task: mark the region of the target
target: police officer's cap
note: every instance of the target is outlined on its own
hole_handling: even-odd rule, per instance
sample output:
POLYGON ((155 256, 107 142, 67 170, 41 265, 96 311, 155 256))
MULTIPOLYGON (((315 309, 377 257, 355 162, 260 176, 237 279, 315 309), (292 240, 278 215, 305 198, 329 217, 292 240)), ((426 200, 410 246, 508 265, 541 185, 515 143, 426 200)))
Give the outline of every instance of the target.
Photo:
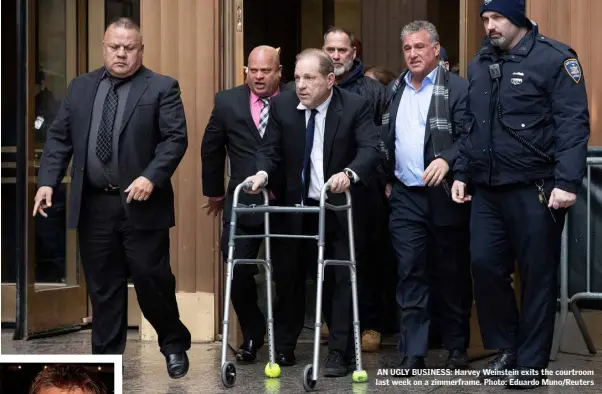
POLYGON ((525 27, 529 24, 525 11, 525 0, 484 0, 483 4, 480 11, 480 16, 485 12, 490 11, 497 12, 505 17, 518 27, 525 27))

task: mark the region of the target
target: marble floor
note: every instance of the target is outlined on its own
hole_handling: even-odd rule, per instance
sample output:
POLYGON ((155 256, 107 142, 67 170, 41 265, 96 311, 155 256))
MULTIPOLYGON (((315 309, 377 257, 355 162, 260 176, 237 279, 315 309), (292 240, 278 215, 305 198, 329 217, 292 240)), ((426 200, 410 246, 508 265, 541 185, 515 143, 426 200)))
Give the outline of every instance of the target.
MULTIPOLYGON (((164 360, 155 343, 142 342, 138 340, 136 331, 131 331, 128 336, 128 344, 124 357, 125 371, 123 393, 246 393, 304 393, 301 377, 303 369, 311 361, 312 345, 306 340, 297 347, 298 366, 283 369, 280 379, 266 379, 263 371, 268 352, 265 346, 260 353, 261 361, 256 364, 238 367, 236 383, 232 389, 225 389, 220 382, 220 343, 204 344, 194 344, 189 352, 191 367, 187 377, 177 380, 170 379, 166 373, 164 360)), ((464 392, 471 393, 496 393, 505 389, 491 386, 456 386, 460 378, 441 379, 433 385, 425 385, 437 377, 414 378, 409 381, 413 386, 399 387, 388 385, 376 385, 388 379, 377 375, 378 369, 388 367, 397 361, 395 346, 388 345, 379 354, 364 354, 365 367, 369 375, 369 382, 362 384, 353 384, 350 376, 343 378, 319 378, 315 391, 326 393, 419 393, 435 392, 441 394, 464 392)), ((1 336, 1 350, 3 354, 87 354, 90 349, 90 330, 85 330, 65 335, 27 341, 13 341, 11 330, 3 329, 1 336)), ((557 361, 550 363, 549 370, 593 370, 595 375, 581 378, 594 381, 594 386, 549 386, 536 389, 536 393, 589 393, 602 392, 602 357, 589 355, 577 333, 569 330, 565 338, 575 338, 575 352, 560 354, 557 361)), ((431 351, 427 360, 429 368, 440 368, 446 357, 445 351, 431 351)), ((472 368, 476 369, 486 364, 487 358, 477 358, 472 363, 472 368)), ((550 379, 561 381, 563 377, 555 376, 550 379)), ((472 379, 462 378, 467 381, 472 379)))

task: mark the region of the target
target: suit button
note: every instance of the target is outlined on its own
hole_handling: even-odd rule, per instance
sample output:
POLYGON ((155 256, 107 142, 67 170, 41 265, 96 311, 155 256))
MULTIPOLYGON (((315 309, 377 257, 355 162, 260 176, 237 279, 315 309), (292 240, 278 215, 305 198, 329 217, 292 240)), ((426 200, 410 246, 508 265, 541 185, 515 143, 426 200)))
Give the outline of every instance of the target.
POLYGON ((485 149, 483 149, 483 153, 486 153, 487 150, 485 149))

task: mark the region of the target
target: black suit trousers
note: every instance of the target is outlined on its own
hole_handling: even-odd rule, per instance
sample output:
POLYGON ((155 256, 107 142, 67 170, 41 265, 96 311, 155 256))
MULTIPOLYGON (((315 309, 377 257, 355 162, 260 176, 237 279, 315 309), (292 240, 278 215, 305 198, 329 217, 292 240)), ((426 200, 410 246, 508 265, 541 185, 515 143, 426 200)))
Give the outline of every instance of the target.
POLYGON ((355 221, 355 242, 356 250, 359 309, 362 330, 374 330, 380 332, 386 331, 386 319, 387 313, 396 311, 394 294, 396 265, 388 229, 388 202, 385 195, 384 188, 375 176, 370 180, 364 194, 353 200, 353 213, 355 221), (390 294, 388 288, 392 289, 391 297, 386 297, 390 294), (387 302, 389 298, 393 301, 387 302))
POLYGON ((431 217, 426 187, 407 187, 399 182, 394 182, 390 199, 391 212, 390 221, 390 231, 397 258, 398 268, 397 301, 401 311, 399 351, 402 355, 413 356, 426 356, 428 349, 429 329, 431 324, 443 328, 441 332, 444 348, 449 349, 466 349, 469 343, 470 315, 472 303, 472 286, 470 270, 469 235, 467 224, 455 226, 435 226, 431 217), (430 302, 434 306, 432 315, 429 310, 430 302))
MULTIPOLYGON (((191 334, 180 320, 175 294, 175 278, 171 271, 169 249, 169 230, 138 230, 128 224, 128 220, 119 194, 108 194, 86 188, 82 196, 82 213, 80 217, 79 234, 80 252, 93 314, 92 331, 92 354, 123 354, 126 345, 127 327, 127 281, 129 273, 133 282, 142 313, 156 331, 161 352, 166 355, 189 350, 191 343, 191 334)), ((145 204, 134 201, 130 204, 145 204)))
MULTIPOLYGON (((306 281, 308 274, 315 280, 317 276, 317 266, 318 248, 316 240, 277 239, 274 245, 276 253, 274 257, 274 276, 276 284, 277 301, 274 312, 275 345, 278 352, 285 353, 294 351, 297 340, 304 326, 306 305, 306 281)), ((329 328, 328 350, 338 350, 350 358, 353 354, 352 303, 351 295, 350 270, 345 266, 327 266, 324 271, 322 302, 323 315, 329 328)), ((326 211, 326 234, 325 259, 349 260, 349 241, 346 228, 333 211, 326 211)), ((309 213, 300 218, 302 223, 302 235, 318 235, 318 213, 309 213)), ((306 205, 317 205, 317 201, 310 201, 306 205)), ((309 305, 310 311, 315 311, 315 305, 309 305)))
MULTIPOLYGON (((471 225, 472 260, 471 265, 474 278, 475 297, 483 345, 487 349, 513 349, 517 351, 518 365, 536 369, 547 368, 553 339, 558 293, 558 267, 561 257, 561 238, 567 209, 551 210, 546 205, 539 202, 539 193, 535 184, 519 184, 494 187, 477 186, 472 200, 471 225), (515 271, 515 261, 520 275, 521 295, 519 314, 514 290, 511 285, 511 276, 515 271)), ((554 185, 553 180, 545 183, 544 190, 548 200, 554 185)))
MULTIPOLYGON (((242 333, 245 341, 254 340, 256 345, 263 344, 266 324, 264 316, 258 306, 258 300, 256 282, 254 277, 259 271, 257 265, 251 264, 237 264, 234 269, 231 287, 231 300, 235 311, 238 317, 242 333)), ((234 259, 256 259, 263 239, 261 238, 244 238, 235 240, 234 259)), ((221 244, 224 263, 227 263, 228 253, 228 244, 230 237, 230 223, 224 220, 223 225, 221 244)), ((237 235, 255 235, 264 233, 264 226, 248 226, 237 224, 237 235)))

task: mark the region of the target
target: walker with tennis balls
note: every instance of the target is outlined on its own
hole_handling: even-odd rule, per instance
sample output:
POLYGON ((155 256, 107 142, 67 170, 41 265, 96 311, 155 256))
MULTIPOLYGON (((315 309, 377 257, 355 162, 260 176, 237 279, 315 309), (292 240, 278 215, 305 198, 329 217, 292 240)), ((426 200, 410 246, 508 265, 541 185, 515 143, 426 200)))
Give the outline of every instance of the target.
POLYGON ((265 188, 261 189, 264 199, 264 205, 246 206, 238 203, 239 195, 242 189, 249 189, 252 185, 246 182, 238 185, 234 191, 228 248, 226 288, 225 294, 222 347, 221 358, 221 380, 224 386, 229 388, 234 386, 236 379, 236 368, 233 362, 227 360, 228 334, 228 321, 232 279, 234 268, 237 264, 255 264, 264 266, 266 278, 267 312, 267 324, 269 359, 264 371, 266 376, 271 379, 280 377, 280 367, 275 361, 272 298, 272 270, 270 238, 283 238, 314 239, 318 241, 317 278, 317 286, 313 356, 313 362, 305 367, 302 378, 304 389, 309 392, 314 390, 318 380, 320 349, 320 333, 322 309, 322 295, 324 266, 329 265, 349 266, 350 271, 352 291, 353 321, 356 369, 352 375, 353 382, 360 383, 367 382, 367 373, 362 367, 359 312, 358 305, 355 254, 351 195, 348 189, 346 193, 346 205, 336 206, 326 203, 326 193, 331 187, 330 181, 326 183, 320 192, 320 202, 318 207, 300 204, 295 206, 269 206, 269 195, 265 188), (337 211, 347 211, 349 237, 349 252, 350 260, 325 260, 325 223, 326 209, 337 211), (269 213, 319 214, 319 235, 304 235, 270 234, 269 213), (235 240, 241 238, 264 238, 265 246, 265 259, 234 259, 235 240), (237 218, 238 214, 257 214, 263 212, 265 233, 257 235, 236 235, 237 218))

